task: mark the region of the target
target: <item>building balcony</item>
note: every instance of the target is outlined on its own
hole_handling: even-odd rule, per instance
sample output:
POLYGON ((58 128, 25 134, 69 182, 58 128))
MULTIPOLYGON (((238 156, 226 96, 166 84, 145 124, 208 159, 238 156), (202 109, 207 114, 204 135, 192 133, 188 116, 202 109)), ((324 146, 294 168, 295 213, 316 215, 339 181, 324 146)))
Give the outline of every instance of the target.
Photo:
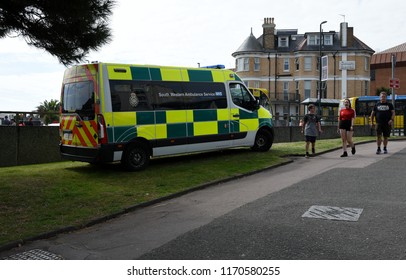
POLYGON ((275 104, 280 104, 295 103, 299 103, 304 100, 299 99, 301 98, 300 94, 294 92, 286 93, 271 93, 270 96, 271 102, 275 104))

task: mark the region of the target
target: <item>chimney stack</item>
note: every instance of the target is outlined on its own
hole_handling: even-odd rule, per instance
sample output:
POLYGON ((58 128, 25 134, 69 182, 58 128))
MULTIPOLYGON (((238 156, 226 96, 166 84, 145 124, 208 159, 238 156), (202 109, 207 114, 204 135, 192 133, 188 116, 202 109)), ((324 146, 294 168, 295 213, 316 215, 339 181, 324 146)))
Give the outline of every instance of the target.
POLYGON ((263 29, 263 47, 268 50, 275 49, 275 29, 274 18, 264 18, 264 24, 262 25, 263 29))
POLYGON ((340 25, 340 35, 341 47, 352 47, 354 43, 354 40, 353 27, 348 27, 348 23, 346 22, 342 22, 340 25))
POLYGON ((347 32, 347 42, 349 47, 353 47, 354 43, 353 27, 348 27, 347 32))
POLYGON ((348 46, 347 41, 347 33, 348 23, 344 22, 343 21, 340 25, 340 37, 341 47, 346 47, 348 46))

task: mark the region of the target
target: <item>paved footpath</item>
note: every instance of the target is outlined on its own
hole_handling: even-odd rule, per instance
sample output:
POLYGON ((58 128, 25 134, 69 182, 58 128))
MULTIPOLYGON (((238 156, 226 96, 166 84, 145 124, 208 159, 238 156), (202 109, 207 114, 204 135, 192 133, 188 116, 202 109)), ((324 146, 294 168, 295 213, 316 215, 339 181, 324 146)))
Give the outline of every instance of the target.
POLYGON ((406 184, 405 180, 406 154, 406 141, 389 141, 389 154, 375 155, 376 143, 357 144, 357 154, 346 158, 340 158, 341 151, 333 151, 307 159, 298 156, 289 164, 217 185, 137 210, 101 224, 70 233, 62 234, 50 239, 34 241, 21 247, 0 253, 0 259, 36 249, 68 259, 117 259, 318 259, 406 259, 406 184))

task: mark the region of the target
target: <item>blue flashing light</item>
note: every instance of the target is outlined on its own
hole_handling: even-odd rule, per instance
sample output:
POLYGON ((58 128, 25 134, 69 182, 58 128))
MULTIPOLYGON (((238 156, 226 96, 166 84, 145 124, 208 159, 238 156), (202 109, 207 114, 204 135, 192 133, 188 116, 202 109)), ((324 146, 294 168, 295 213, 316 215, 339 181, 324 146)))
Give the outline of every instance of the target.
POLYGON ((200 68, 203 68, 218 69, 225 69, 225 65, 217 64, 218 65, 204 66, 200 68))

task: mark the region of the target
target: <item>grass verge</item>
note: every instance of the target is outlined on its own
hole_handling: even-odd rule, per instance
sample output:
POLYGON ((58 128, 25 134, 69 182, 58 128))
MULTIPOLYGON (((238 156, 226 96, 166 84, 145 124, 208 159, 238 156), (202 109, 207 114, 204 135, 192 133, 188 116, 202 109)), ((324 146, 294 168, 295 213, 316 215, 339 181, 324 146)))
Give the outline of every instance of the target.
MULTIPOLYGON (((270 152, 256 153, 248 149, 234 149, 218 152, 164 158, 153 160, 148 168, 141 172, 124 172, 119 164, 113 164, 102 166, 98 166, 77 162, 67 162, 0 168, 0 246, 70 226, 79 227, 93 220, 119 212, 136 205, 190 189, 203 184, 257 171, 283 163, 289 160, 286 156, 304 154, 304 142, 274 144, 270 152)), ((317 153, 341 147, 341 139, 330 139, 328 140, 318 140, 316 145, 317 153)), ((355 142, 373 140, 373 137, 354 137, 355 142)))

